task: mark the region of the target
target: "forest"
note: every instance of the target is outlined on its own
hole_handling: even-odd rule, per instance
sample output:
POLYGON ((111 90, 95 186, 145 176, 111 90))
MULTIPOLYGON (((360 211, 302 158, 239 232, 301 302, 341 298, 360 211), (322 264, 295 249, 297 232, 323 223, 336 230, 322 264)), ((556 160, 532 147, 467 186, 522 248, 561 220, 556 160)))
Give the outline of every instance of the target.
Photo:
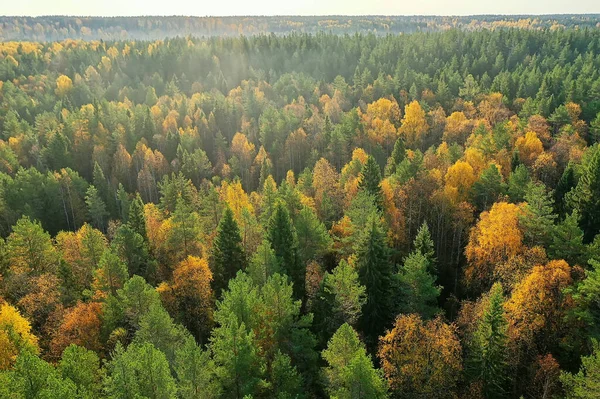
POLYGON ((513 28, 534 29, 595 28, 600 27, 600 14, 559 15, 488 15, 466 16, 290 16, 249 16, 203 17, 176 16, 164 17, 142 16, 133 18, 129 17, 81 17, 59 16, 23 17, 0 16, 0 41, 23 40, 48 42, 69 39, 98 40, 161 40, 167 38, 194 36, 230 36, 267 34, 312 33, 325 32, 337 34, 372 33, 380 35, 405 33, 442 31, 451 29, 472 30, 513 28))
POLYGON ((600 397, 600 62, 600 29, 591 27, 462 29, 380 35, 370 31, 340 35, 330 32, 110 40, 0 41, 0 399, 23 399, 332 398, 467 399, 587 399, 600 397))

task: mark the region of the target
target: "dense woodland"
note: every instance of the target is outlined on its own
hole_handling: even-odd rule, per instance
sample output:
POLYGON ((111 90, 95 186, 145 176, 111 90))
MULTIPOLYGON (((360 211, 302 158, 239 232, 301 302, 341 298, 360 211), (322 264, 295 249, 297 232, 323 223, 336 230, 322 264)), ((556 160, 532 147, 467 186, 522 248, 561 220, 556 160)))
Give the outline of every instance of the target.
POLYGON ((307 33, 328 32, 339 34, 367 33, 388 34, 441 31, 451 29, 475 30, 482 29, 513 28, 536 29, 593 28, 600 27, 600 14, 592 14, 576 15, 521 15, 501 16, 489 15, 467 16, 250 16, 212 17, 186 17, 182 16, 160 17, 144 16, 132 18, 128 17, 76 17, 60 16, 22 17, 0 16, 0 41, 16 40, 51 41, 70 39, 97 40, 154 40, 180 36, 213 36, 218 35, 231 36, 265 34, 307 33))
POLYGON ((176 398, 600 398, 600 82, 600 29, 481 29, 379 36, 374 34, 335 35, 331 33, 173 39, 158 41, 1 42, 0 54, 0 397, 13 399, 176 398))

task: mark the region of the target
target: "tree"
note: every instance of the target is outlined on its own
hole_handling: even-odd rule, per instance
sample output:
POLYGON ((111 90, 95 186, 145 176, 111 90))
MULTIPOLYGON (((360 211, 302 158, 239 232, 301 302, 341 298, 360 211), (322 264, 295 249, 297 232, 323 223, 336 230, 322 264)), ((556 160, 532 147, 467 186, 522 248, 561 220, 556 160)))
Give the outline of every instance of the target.
POLYGON ((96 188, 92 185, 90 185, 86 193, 86 199, 85 199, 88 209, 88 214, 90 219, 95 227, 102 231, 106 231, 106 219, 109 215, 104 202, 100 196, 96 188))
POLYGON ((461 357, 461 346, 457 336, 455 326, 444 323, 440 317, 425 322, 416 314, 398 316, 393 329, 389 330, 380 340, 378 353, 382 366, 383 371, 395 396, 402 398, 424 397, 433 398, 448 398, 453 397, 462 370, 461 357))
POLYGON ((478 383, 482 385, 482 392, 485 398, 501 398, 506 396, 508 364, 508 349, 507 322, 504 307, 504 301, 501 284, 497 283, 492 286, 487 303, 483 310, 483 316, 479 321, 475 332, 469 344, 466 364, 467 374, 471 383, 478 383))
POLYGON ((433 240, 427 223, 423 222, 417 233, 413 242, 413 252, 417 252, 424 256, 428 263, 428 272, 433 276, 435 276, 437 272, 437 259, 435 255, 435 250, 434 248, 435 244, 433 240))
POLYGON ((377 206, 381 211, 383 204, 383 197, 381 189, 381 174, 379 166, 373 157, 369 156, 366 162, 362 168, 359 184, 359 189, 364 190, 374 198, 377 206))
POLYGON ((230 398, 241 399, 249 395, 257 395, 265 389, 266 383, 264 379, 265 367, 263 360, 259 355, 253 332, 249 330, 242 321, 241 324, 233 314, 213 331, 210 348, 216 367, 216 375, 223 389, 223 398, 230 398))
POLYGON ((76 387, 78 398, 87 398, 91 399, 100 397, 101 389, 101 383, 100 360, 95 352, 76 345, 71 344, 63 351, 61 359, 58 365, 58 369, 63 379, 72 381, 76 387))
POLYGON ((104 391, 108 398, 123 399, 139 397, 145 397, 151 399, 176 399, 176 385, 169 369, 169 365, 164 354, 149 343, 129 345, 125 351, 119 343, 107 365, 108 374, 104 381, 104 391))
POLYGON ((560 379, 565 389, 567 399, 588 399, 597 398, 600 393, 600 346, 595 339, 593 342, 593 351, 590 356, 586 356, 581 359, 582 364, 578 374, 572 374, 568 372, 562 372, 560 379))
POLYGON ((548 249, 549 256, 554 259, 563 259, 572 264, 585 265, 589 259, 588 251, 583 242, 584 234, 578 225, 579 215, 575 209, 571 214, 566 216, 564 220, 557 224, 552 231, 552 240, 548 249))
POLYGON ((102 348, 100 337, 101 333, 101 319, 102 307, 100 303, 96 302, 87 303, 79 302, 77 305, 67 311, 62 321, 56 330, 53 338, 50 344, 51 353, 55 358, 59 358, 64 349, 73 344, 78 345, 92 351, 99 352, 102 348))
POLYGON ((584 238, 585 242, 590 242, 600 231, 600 147, 590 149, 593 152, 583 171, 582 175, 572 193, 571 202, 574 208, 577 209, 580 215, 580 225, 584 232, 584 238))
POLYGON ((298 242, 298 252, 299 260, 302 265, 307 265, 311 260, 316 260, 325 255, 332 245, 332 240, 324 224, 318 218, 314 210, 308 206, 303 206, 302 210, 297 214, 294 225, 298 242))
POLYGON ((522 164, 519 164, 510 175, 508 181, 508 195, 513 203, 518 203, 523 201, 525 197, 527 186, 530 181, 530 177, 529 172, 526 166, 522 164))
POLYGON ((404 140, 402 138, 398 138, 396 141, 391 155, 387 162, 386 169, 386 176, 389 176, 395 173, 398 167, 406 157, 406 149, 404 144, 404 140))
POLYGON ((552 235, 554 228, 554 223, 557 216, 553 213, 554 209, 554 204, 552 194, 547 192, 546 188, 543 183, 537 182, 532 182, 528 184, 525 195, 526 204, 521 215, 519 217, 519 224, 523 227, 524 235, 524 242, 532 246, 540 245, 547 248, 552 240, 552 235))
POLYGON ((67 76, 65 75, 60 75, 56 80, 56 87, 55 91, 56 95, 62 98, 66 96, 70 93, 73 88, 73 83, 71 79, 67 76))
POLYGON ((504 185, 502 181, 502 177, 496 164, 491 164, 488 168, 484 169, 479 178, 473 185, 471 188, 471 197, 473 198, 473 202, 479 211, 482 211, 486 209, 497 200, 504 190, 504 185))
POLYGON ((367 355, 364 345, 360 341, 358 335, 349 324, 344 323, 336 332, 328 343, 327 348, 321 353, 328 366, 323 369, 326 380, 326 391, 332 397, 343 399, 374 398, 388 398, 387 385, 381 372, 374 368, 371 358, 367 355))
POLYGON ((49 234, 45 232, 39 222, 32 222, 28 217, 24 216, 13 226, 12 232, 7 239, 7 255, 10 265, 11 272, 16 274, 29 273, 35 275, 39 275, 46 272, 52 272, 56 271, 58 263, 58 255, 53 245, 49 234))
POLYGON ((334 327, 328 330, 333 332, 342 324, 347 323, 351 326, 355 326, 361 316, 362 308, 366 302, 366 288, 360 284, 358 273, 352 264, 342 259, 338 266, 330 273, 326 273, 323 279, 323 290, 326 297, 326 301, 328 312, 325 318, 328 323, 334 327))
POLYGON ((356 263, 361 283, 366 288, 367 300, 364 306, 360 323, 361 329, 373 345, 377 338, 384 330, 393 317, 392 301, 393 297, 392 282, 393 278, 388 246, 385 240, 386 239, 377 214, 372 214, 370 218, 362 237, 356 249, 357 259, 356 263))
POLYGON ((217 229, 217 234, 214 241, 211 253, 210 261, 214 276, 214 286, 218 296, 226 286, 229 280, 234 277, 239 270, 245 270, 247 263, 246 255, 242 245, 242 241, 237 223, 234 218, 234 214, 230 208, 226 207, 217 229))
POLYGON ((467 283, 473 287, 480 287, 485 288, 491 286, 497 266, 523 251, 523 234, 519 227, 519 216, 522 211, 519 206, 504 202, 498 202, 493 205, 489 211, 482 212, 476 226, 471 230, 468 243, 465 250, 468 263, 465 273, 467 283), (496 233, 502 230, 502 234, 496 233))
POLYGON ((404 115, 401 126, 398 131, 401 136, 409 147, 414 147, 421 144, 424 136, 428 133, 429 127, 425 117, 425 113, 418 101, 414 100, 410 104, 406 105, 404 115))
POLYGON ((268 238, 279 262, 279 266, 281 270, 286 272, 294 284, 294 293, 297 298, 302 298, 304 293, 305 265, 298 263, 298 245, 296 233, 288 212, 286 208, 280 203, 279 203, 269 223, 268 230, 268 238))
POLYGON ((404 264, 398 274, 398 278, 401 293, 400 306, 402 313, 416 313, 427 319, 433 317, 439 310, 437 306, 437 300, 442 288, 435 285, 435 277, 429 273, 430 266, 429 261, 421 252, 415 251, 404 260, 404 264))
POLYGON ((108 249, 103 252, 98 268, 95 272, 94 275, 93 289, 96 291, 96 295, 102 296, 110 294, 116 295, 118 289, 122 288, 129 277, 126 265, 121 260, 114 252, 108 249))
POLYGON ((279 262, 274 252, 268 239, 264 239, 257 249, 251 259, 247 269, 248 274, 256 285, 261 285, 265 284, 269 277, 274 274, 280 272, 279 262))
POLYGON ((12 367, 19 354, 23 351, 28 351, 36 354, 38 350, 38 341, 31 331, 31 324, 23 317, 22 317, 18 310, 9 304, 0 302, 0 371, 8 369, 12 367))
POLYGON ((191 255, 196 256, 201 255, 200 242, 201 232, 200 225, 200 221, 197 213, 192 211, 191 207, 186 204, 183 199, 177 199, 177 204, 171 218, 169 219, 171 227, 167 238, 168 247, 176 262, 186 258, 191 255))
POLYGON ((187 327, 200 342, 205 342, 212 326, 213 318, 212 310, 214 299, 211 286, 212 274, 206 260, 191 256, 178 264, 173 274, 173 283, 161 283, 158 289, 168 310, 187 327))
POLYGON ((144 209, 144 204, 138 192, 135 197, 129 206, 128 214, 127 223, 130 228, 141 236, 144 240, 148 240, 146 228, 147 230, 144 209))
POLYGON ((221 388, 217 380, 215 365, 210 356, 209 351, 205 351, 197 345, 194 338, 190 337, 185 340, 185 343, 176 350, 175 373, 177 377, 178 392, 180 397, 194 399, 216 399, 220 397, 221 393, 221 388))

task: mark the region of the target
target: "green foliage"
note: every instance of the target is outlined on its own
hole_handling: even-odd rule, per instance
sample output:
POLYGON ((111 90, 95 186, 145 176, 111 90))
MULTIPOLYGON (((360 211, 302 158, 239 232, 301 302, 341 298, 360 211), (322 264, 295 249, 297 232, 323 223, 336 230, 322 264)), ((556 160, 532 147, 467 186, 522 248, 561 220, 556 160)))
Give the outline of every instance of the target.
POLYGON ((581 358, 582 366, 577 374, 573 374, 566 372, 561 373, 561 381, 564 387, 566 394, 566 398, 571 399, 591 399, 600 396, 600 347, 595 339, 593 342, 593 351, 591 355, 581 358))
POLYGON ((497 282, 490 290, 488 302, 484 308, 483 315, 478 324, 469 346, 467 361, 467 374, 471 382, 481 383, 484 396, 491 399, 505 397, 508 389, 508 343, 507 328, 508 324, 503 306, 504 302, 501 285, 497 282))
POLYGON ((497 201, 500 196, 505 190, 501 175, 496 164, 491 164, 490 166, 483 170, 478 180, 473 185, 471 189, 471 195, 473 199, 473 202, 479 211, 485 210, 492 204, 497 201))
POLYGON ((440 310, 437 306, 437 300, 442 288, 435 285, 435 277, 428 272, 431 268, 429 259, 419 251, 415 251, 406 258, 403 267, 399 270, 398 278, 400 286, 401 297, 400 301, 401 303, 400 308, 402 313, 417 313, 421 315, 425 318, 431 318, 440 310))
POLYGON ((107 364, 107 376, 104 381, 104 391, 107 398, 122 399, 144 397, 152 399, 175 399, 177 391, 175 381, 171 374, 167 360, 164 354, 150 343, 132 344, 125 349, 119 344, 112 355, 112 359, 107 364))
POLYGON ((214 241, 210 258, 213 274, 215 291, 219 294, 226 286, 227 282, 234 277, 239 270, 245 270, 247 262, 246 255, 242 246, 242 241, 237 223, 234 218, 234 214, 229 207, 226 207, 217 229, 217 234, 214 241))
POLYGON ((280 269, 286 272, 294 284, 294 293, 297 298, 302 298, 304 294, 305 266, 300 263, 298 257, 298 243, 296 233, 287 209, 280 203, 277 207, 269 223, 268 230, 268 238, 278 260, 280 269))
POLYGON ((381 190, 381 173, 380 168, 373 156, 369 156, 361 171, 359 185, 359 189, 367 192, 375 199, 375 203, 380 210, 383 205, 383 198, 381 190))
POLYGON ((101 381, 100 360, 96 353, 79 346, 71 344, 64 350, 60 361, 58 365, 58 369, 63 379, 72 381, 76 387, 77 397, 83 399, 101 398, 101 387, 102 389, 101 381))
POLYGON ((343 324, 332 337, 322 355, 327 364, 324 370, 326 381, 326 390, 331 397, 343 399, 366 398, 388 398, 387 385, 380 370, 375 369, 372 361, 368 355, 356 332, 347 324, 343 324))
POLYGON ((551 241, 554 228, 554 222, 557 217, 554 213, 554 201, 551 194, 547 190, 543 183, 537 182, 538 183, 530 182, 527 187, 526 193, 524 198, 527 203, 525 211, 519 218, 519 223, 523 226, 525 239, 531 246, 538 245, 547 247, 551 241))
POLYGON ((306 265, 312 260, 316 260, 323 256, 332 247, 332 240, 324 224, 318 218, 315 212, 311 208, 304 206, 297 216, 294 223, 298 244, 298 254, 301 264, 306 265))
POLYGON ((580 213, 580 226, 584 232, 584 238, 585 242, 590 242, 596 234, 600 233, 600 150, 598 146, 589 149, 593 152, 576 186, 572 191, 571 204, 580 213))

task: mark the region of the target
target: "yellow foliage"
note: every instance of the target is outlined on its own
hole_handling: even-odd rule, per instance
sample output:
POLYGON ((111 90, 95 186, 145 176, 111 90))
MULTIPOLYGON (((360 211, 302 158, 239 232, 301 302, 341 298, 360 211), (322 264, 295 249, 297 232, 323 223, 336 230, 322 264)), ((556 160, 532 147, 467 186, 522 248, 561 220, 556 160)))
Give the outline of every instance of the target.
POLYGON ((425 113, 418 101, 412 101, 411 103, 405 106, 405 114, 402 120, 402 124, 399 130, 399 134, 403 137, 407 146, 415 146, 420 144, 424 135, 428 133, 429 127, 425 117, 425 113))
POLYGON ((445 178, 446 186, 445 190, 447 194, 453 201, 458 202, 466 200, 468 196, 469 191, 476 180, 476 177, 473 168, 468 162, 458 160, 455 164, 448 168, 445 178))
POLYGON ((17 309, 6 303, 0 303, 0 371, 9 369, 13 365, 16 358, 21 350, 26 349, 32 350, 38 352, 37 339, 32 333, 30 323, 21 315, 17 309))
POLYGON ((539 155, 543 152, 543 145, 541 141, 534 132, 527 132, 524 137, 519 137, 515 143, 515 147, 518 151, 520 160, 527 165, 531 166, 535 161, 539 155))
POLYGON ((57 96, 62 97, 66 96, 72 90, 73 84, 72 80, 67 76, 65 75, 61 75, 57 78, 56 83, 56 88, 55 93, 56 91, 57 96))

